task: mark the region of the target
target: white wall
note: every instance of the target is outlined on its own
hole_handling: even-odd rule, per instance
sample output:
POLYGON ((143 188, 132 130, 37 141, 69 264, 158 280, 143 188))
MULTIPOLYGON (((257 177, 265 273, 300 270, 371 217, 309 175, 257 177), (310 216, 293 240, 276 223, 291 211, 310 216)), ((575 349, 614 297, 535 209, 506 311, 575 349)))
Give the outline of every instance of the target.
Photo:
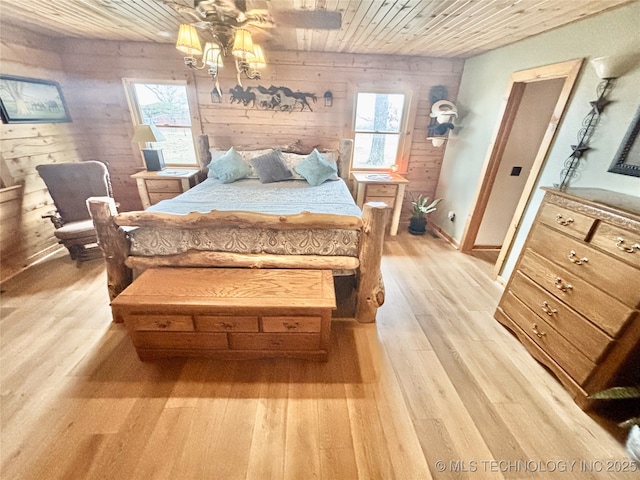
MULTIPOLYGON (((608 173, 607 170, 633 116, 640 102, 640 44, 638 32, 640 21, 640 3, 634 3, 470 59, 466 62, 457 102, 462 115, 460 121, 462 127, 452 132, 453 141, 448 142, 436 195, 443 198, 443 202, 430 219, 455 240, 460 240, 476 191, 489 146, 499 121, 498 114, 505 95, 509 77, 513 72, 578 58, 588 59, 610 55, 635 57, 633 64, 625 75, 618 79, 610 98, 612 102, 606 109, 590 145, 592 149, 584 155, 579 177, 570 186, 603 188, 640 197, 640 178, 608 173), (446 217, 448 211, 455 211, 456 222, 449 222, 446 217)), ((537 186, 551 186, 560 182, 560 171, 571 150, 570 145, 575 144, 582 121, 591 108, 589 102, 597 98, 596 88, 600 80, 589 65, 585 65, 577 81, 573 94, 537 186)), ((512 250, 501 275, 505 280, 509 276, 544 193, 537 188, 527 209, 512 250)))

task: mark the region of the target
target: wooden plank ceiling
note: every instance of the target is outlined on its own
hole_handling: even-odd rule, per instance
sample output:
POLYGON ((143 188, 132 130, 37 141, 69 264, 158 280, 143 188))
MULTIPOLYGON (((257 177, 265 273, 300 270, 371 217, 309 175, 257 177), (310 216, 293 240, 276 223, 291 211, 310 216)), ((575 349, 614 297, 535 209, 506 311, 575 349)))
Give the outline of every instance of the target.
MULTIPOLYGON (((267 10, 276 20, 278 12, 293 10, 307 12, 339 12, 342 18, 341 29, 326 30, 298 28, 291 24, 276 22, 272 28, 254 28, 254 36, 269 50, 287 50, 408 55, 466 58, 638 0, 292 0, 246 0, 247 10, 267 10)), ((193 18, 176 10, 161 0, 46 0, 25 4, 24 0, 0 0, 0 20, 54 36, 111 40, 171 43, 175 41, 178 24, 192 22, 193 18)), ((193 5, 193 0, 175 0, 176 4, 193 5)), ((208 3, 227 4, 233 0, 213 0, 208 3)))

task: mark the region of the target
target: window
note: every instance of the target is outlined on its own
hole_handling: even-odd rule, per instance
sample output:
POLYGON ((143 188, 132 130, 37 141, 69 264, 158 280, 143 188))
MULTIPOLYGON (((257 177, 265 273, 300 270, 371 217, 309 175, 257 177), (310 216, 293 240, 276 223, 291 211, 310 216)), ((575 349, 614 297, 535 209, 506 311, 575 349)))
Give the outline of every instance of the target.
POLYGON ((358 93, 356 102, 354 150, 353 163, 352 168, 357 169, 381 169, 388 170, 393 165, 400 163, 398 159, 401 142, 401 130, 404 124, 404 115, 406 98, 405 94, 369 93, 358 93))
POLYGON ((166 165, 197 166, 197 162, 191 122, 191 116, 187 94, 187 87, 185 83, 151 82, 125 80, 125 85, 134 122, 134 125, 145 124, 153 124, 157 126, 166 140, 154 146, 161 147, 166 165))

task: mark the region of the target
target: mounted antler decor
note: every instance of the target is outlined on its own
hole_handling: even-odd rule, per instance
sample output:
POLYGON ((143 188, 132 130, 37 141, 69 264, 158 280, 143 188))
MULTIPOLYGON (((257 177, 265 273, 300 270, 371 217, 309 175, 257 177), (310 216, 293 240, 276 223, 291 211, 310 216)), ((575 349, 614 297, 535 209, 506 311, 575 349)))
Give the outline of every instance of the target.
POLYGON ((193 22, 180 24, 176 48, 184 54, 185 65, 191 69, 198 70, 208 67, 208 73, 215 82, 216 95, 212 95, 212 100, 222 96, 218 80, 218 69, 223 66, 222 58, 232 54, 236 68, 238 85, 242 88, 241 77, 253 80, 261 79, 260 69, 267 65, 262 48, 255 43, 251 30, 273 28, 278 20, 279 25, 289 23, 301 28, 328 29, 339 29, 341 25, 341 14, 337 12, 299 10, 271 12, 267 10, 247 10, 246 0, 193 0, 193 8, 174 0, 161 0, 193 22), (198 28, 210 39, 206 42, 203 50, 197 30, 198 28))

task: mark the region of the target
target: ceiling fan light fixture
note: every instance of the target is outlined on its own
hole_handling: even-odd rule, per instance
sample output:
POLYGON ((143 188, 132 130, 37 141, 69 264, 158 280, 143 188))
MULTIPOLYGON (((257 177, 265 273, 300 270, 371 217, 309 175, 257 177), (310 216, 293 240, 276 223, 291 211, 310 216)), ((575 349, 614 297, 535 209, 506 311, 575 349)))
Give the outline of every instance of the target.
POLYGON ((203 53, 199 38, 196 29, 192 25, 186 24, 180 24, 176 46, 179 51, 190 56, 199 56, 203 53))
POLYGON ((252 40, 251 33, 247 30, 242 28, 236 29, 234 42, 232 50, 232 54, 238 58, 247 59, 251 59, 255 56, 254 49, 254 45, 252 40))
POLYGON ((219 46, 211 42, 207 42, 204 49, 203 62, 211 67, 216 67, 220 68, 223 67, 223 63, 222 59, 221 50, 219 46))
POLYGON ((254 45, 254 56, 249 62, 250 67, 254 69, 263 68, 266 66, 266 62, 262 48, 258 45, 254 45))

